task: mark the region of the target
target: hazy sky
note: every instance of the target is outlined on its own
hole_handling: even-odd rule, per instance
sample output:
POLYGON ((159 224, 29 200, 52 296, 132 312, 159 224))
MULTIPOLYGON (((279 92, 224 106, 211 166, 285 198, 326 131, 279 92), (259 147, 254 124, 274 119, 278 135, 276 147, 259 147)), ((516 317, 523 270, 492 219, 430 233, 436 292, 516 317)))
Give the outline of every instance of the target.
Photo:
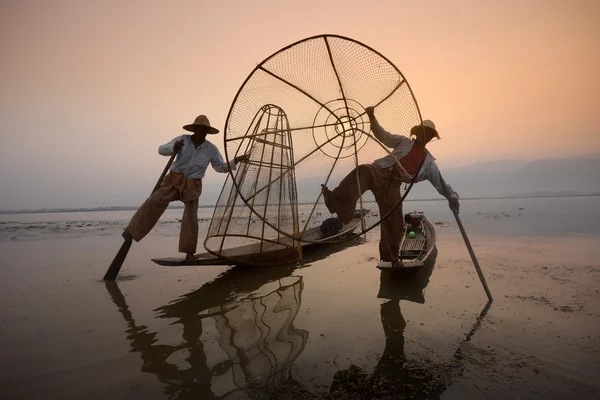
MULTIPOLYGON (((403 72, 414 91, 424 118, 433 119, 443 138, 429 147, 442 169, 461 166, 484 160, 525 159, 582 155, 600 151, 600 0, 413 1, 312 1, 181 1, 1 0, 0 5, 0 79, 1 184, 0 209, 121 205, 138 205, 148 194, 167 160, 157 154, 157 146, 184 132, 180 127, 204 112, 221 131, 234 95, 246 77, 259 62, 282 47, 309 36, 325 33, 346 35, 379 50, 403 72)), ((205 182, 218 188, 225 177, 209 169, 205 182)), ((223 150, 221 134, 212 139, 223 150)))

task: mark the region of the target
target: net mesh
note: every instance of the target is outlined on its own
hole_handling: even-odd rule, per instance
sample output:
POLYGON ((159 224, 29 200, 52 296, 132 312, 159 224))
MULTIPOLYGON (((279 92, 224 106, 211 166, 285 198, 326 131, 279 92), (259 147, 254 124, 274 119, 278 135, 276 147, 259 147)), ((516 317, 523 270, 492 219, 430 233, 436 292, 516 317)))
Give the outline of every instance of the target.
POLYGON ((303 351, 308 341, 309 332, 294 327, 294 321, 300 309, 303 284, 302 277, 291 276, 263 285, 256 293, 222 306, 212 308, 208 310, 212 315, 220 335, 219 344, 233 362, 232 375, 234 384, 241 388, 249 386, 260 387, 273 382, 279 373, 286 370, 303 351))
MULTIPOLYGON (((318 232, 324 220, 333 217, 325 205, 321 190, 322 183, 332 189, 359 165, 368 164, 391 153, 392 149, 385 146, 373 136, 365 108, 373 105, 378 120, 385 129, 393 134, 408 136, 413 127, 421 124, 419 110, 410 87, 398 69, 384 57, 372 49, 354 40, 334 35, 322 35, 300 41, 277 52, 258 65, 241 87, 230 109, 225 129, 225 150, 228 161, 239 155, 250 153, 251 161, 245 175, 236 170, 232 184, 240 190, 237 195, 253 215, 274 231, 293 240, 304 242, 317 242, 325 239, 318 232), (274 156, 271 170, 253 168, 253 160, 265 159, 257 153, 263 150, 253 142, 259 113, 266 107, 276 108, 285 115, 285 125, 279 126, 266 124, 272 129, 268 136, 277 143, 276 135, 283 132, 290 149, 274 156), (281 168, 281 163, 289 165, 290 169, 281 168), (283 191, 290 194, 282 197, 283 191)), ((410 190, 414 177, 406 176, 398 189, 401 195, 394 205, 389 206, 381 213, 371 190, 366 190, 358 200, 355 209, 355 218, 336 235, 327 238, 328 241, 342 240, 362 234, 375 226, 397 206, 410 190)))
POLYGON ((249 161, 239 164, 237 170, 228 176, 218 200, 205 242, 205 249, 216 255, 242 264, 269 264, 295 261, 301 259, 301 246, 297 239, 299 230, 298 222, 297 197, 293 164, 293 147, 286 115, 280 107, 265 104, 255 115, 245 135, 239 138, 236 142, 239 149, 249 156, 249 161))

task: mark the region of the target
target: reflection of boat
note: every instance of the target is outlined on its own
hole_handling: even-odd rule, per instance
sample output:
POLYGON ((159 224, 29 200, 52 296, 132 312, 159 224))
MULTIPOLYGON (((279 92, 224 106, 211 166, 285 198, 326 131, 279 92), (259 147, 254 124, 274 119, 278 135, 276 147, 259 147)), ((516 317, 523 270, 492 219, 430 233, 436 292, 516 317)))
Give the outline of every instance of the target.
POLYGON ((406 300, 421 304, 425 304, 424 291, 428 284, 433 271, 437 255, 437 249, 434 247, 421 268, 411 268, 395 270, 382 270, 380 273, 380 286, 377 298, 392 300, 406 300))
POLYGON ((381 321, 385 338, 385 348, 371 375, 359 367, 354 365, 335 374, 330 390, 341 398, 362 398, 361 394, 368 393, 370 398, 440 398, 456 377, 461 375, 464 368, 463 357, 464 346, 477 330, 492 304, 487 303, 477 318, 473 327, 459 344, 452 358, 446 362, 436 363, 423 354, 414 359, 406 356, 404 333, 408 325, 402 314, 399 300, 405 300, 421 304, 425 303, 424 292, 434 268, 436 252, 434 250, 422 268, 404 270, 400 273, 392 273, 388 271, 381 271, 378 298, 388 299, 380 307, 381 321))
MULTIPOLYGON (((139 353, 142 361, 141 371, 155 375, 164 385, 164 392, 171 398, 181 398, 216 399, 225 398, 244 387, 258 387, 283 378, 293 362, 303 352, 308 339, 308 331, 294 327, 294 321, 301 307, 303 284, 302 278, 293 275, 296 268, 292 266, 254 267, 239 266, 225 271, 217 278, 167 304, 156 309, 156 320, 175 321, 171 324, 182 328, 180 344, 159 344, 158 332, 149 331, 148 327, 137 323, 116 282, 105 282, 109 294, 127 325, 127 337, 133 353, 139 353), (184 359, 190 366, 181 367, 170 358, 182 352, 188 356, 184 359), (203 334, 214 335, 210 330, 217 329, 218 349, 203 334)), ((303 256, 304 265, 324 258, 333 253, 361 243, 361 239, 357 238, 349 241, 311 248, 303 256)))
POLYGON ((224 398, 236 391, 250 386, 255 387, 266 384, 285 374, 291 364, 304 350, 309 336, 307 331, 296 328, 293 323, 300 309, 303 284, 301 277, 292 276, 289 268, 271 268, 258 274, 236 268, 197 290, 189 293, 177 300, 156 310, 157 318, 175 319, 174 325, 182 325, 182 344, 160 344, 157 338, 158 332, 150 332, 147 327, 136 323, 123 295, 116 282, 106 282, 106 286, 113 301, 128 325, 127 336, 133 352, 140 353, 143 362, 141 371, 154 374, 165 386, 164 392, 172 398, 186 398, 190 397, 208 399, 224 398), (214 320, 221 352, 216 355, 214 350, 208 353, 205 347, 210 345, 202 336, 204 330, 213 324, 205 325, 207 317, 214 320), (184 359, 190 365, 180 366, 170 357, 182 352, 188 356, 184 359))

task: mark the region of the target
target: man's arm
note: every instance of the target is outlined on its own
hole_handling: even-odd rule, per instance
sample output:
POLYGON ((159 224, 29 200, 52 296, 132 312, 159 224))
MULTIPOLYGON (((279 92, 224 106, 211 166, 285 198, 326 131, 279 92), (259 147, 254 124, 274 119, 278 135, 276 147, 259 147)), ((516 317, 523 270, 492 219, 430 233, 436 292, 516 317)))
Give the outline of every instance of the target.
POLYGON ((228 163, 225 162, 218 148, 214 147, 214 153, 211 159, 211 165, 216 172, 222 173, 226 173, 230 171, 236 169, 236 164, 240 162, 247 162, 249 157, 246 155, 236 157, 228 163))
POLYGON ((432 161, 429 165, 426 172, 426 177, 441 195, 445 197, 449 202, 450 208, 455 209, 458 213, 459 207, 459 196, 452 188, 449 184, 447 184, 443 178, 435 161, 432 161))
POLYGON ((178 136, 169 142, 169 143, 159 146, 158 151, 159 154, 165 156, 170 156, 177 152, 182 148, 183 144, 183 138, 182 136, 178 136))
POLYGON ((382 143, 386 146, 392 149, 396 147, 401 143, 403 139, 410 140, 401 135, 396 135, 392 134, 384 129, 379 123, 374 115, 374 107, 368 107, 364 110, 369 118, 371 130, 376 138, 382 143))

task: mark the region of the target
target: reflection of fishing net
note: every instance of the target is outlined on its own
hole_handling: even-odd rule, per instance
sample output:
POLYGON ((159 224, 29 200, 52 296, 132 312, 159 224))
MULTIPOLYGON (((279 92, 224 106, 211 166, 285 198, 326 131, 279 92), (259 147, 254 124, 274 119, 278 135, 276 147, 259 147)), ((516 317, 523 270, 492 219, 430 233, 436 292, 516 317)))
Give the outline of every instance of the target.
POLYGON ((303 286, 302 277, 291 276, 263 285, 260 289, 237 301, 208 310, 215 320, 217 329, 220 333, 219 344, 233 362, 232 377, 234 384, 241 388, 250 384, 255 387, 264 385, 273 380, 301 354, 305 347, 308 339, 308 332, 294 327, 293 322, 300 308, 303 286))
POLYGON ((206 249, 217 256, 246 264, 269 264, 296 261, 302 257, 300 243, 293 238, 298 236, 297 195, 294 176, 292 142, 285 113, 279 107, 266 105, 258 110, 242 141, 238 142, 244 154, 251 156, 249 162, 240 164, 234 174, 228 176, 217 203, 205 243, 206 249), (248 204, 242 200, 241 196, 248 200, 248 204))
MULTIPOLYGON (((409 136, 412 127, 422 124, 416 101, 408 84, 398 69, 383 56, 367 46, 347 38, 331 35, 323 35, 302 40, 277 52, 258 65, 240 88, 230 109, 225 128, 225 147, 227 160, 250 151, 252 161, 246 170, 232 172, 233 185, 238 189, 240 198, 254 215, 282 235, 305 242, 316 242, 322 239, 312 234, 330 214, 324 204, 320 185, 325 184, 332 188, 358 165, 372 162, 376 159, 389 154, 391 150, 374 138, 364 108, 374 105, 377 118, 384 128, 394 134, 409 136), (275 135, 279 134, 291 148, 280 149, 281 153, 289 156, 286 169, 272 162, 273 173, 262 172, 266 165, 264 156, 252 147, 256 137, 259 114, 266 106, 285 112, 284 122, 278 125, 267 122, 265 126, 274 128, 267 137, 279 144, 275 135), (279 197, 265 194, 269 187, 281 194, 280 180, 291 179, 285 188, 294 191, 289 197, 297 196, 297 222, 282 224, 274 211, 281 202, 279 197)), ((397 204, 389 208, 385 215, 380 215, 373 193, 367 190, 359 200, 355 209, 360 220, 355 236, 363 233, 377 225, 397 204)), ((400 189, 402 200, 409 191, 415 177, 407 176, 400 189)), ((286 219, 295 215, 289 210, 286 219)))

